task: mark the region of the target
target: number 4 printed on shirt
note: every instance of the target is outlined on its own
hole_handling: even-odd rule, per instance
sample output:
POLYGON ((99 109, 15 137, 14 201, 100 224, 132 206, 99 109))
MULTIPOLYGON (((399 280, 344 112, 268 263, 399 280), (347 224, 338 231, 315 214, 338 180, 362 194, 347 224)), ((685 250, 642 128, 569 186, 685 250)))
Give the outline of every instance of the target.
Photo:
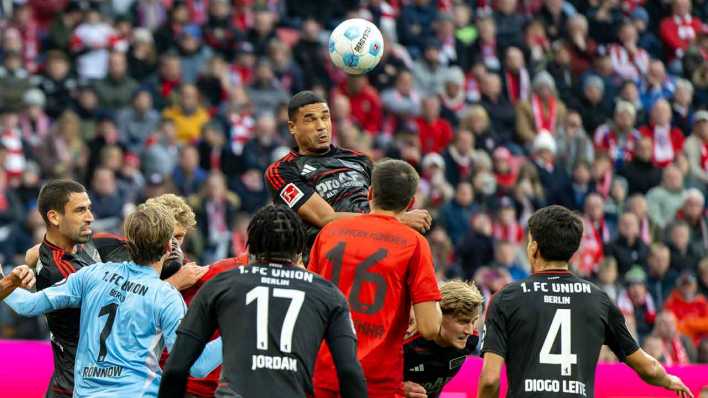
POLYGON ((552 364, 561 365, 561 376, 571 376, 571 365, 577 364, 577 355, 571 352, 571 309, 557 309, 551 324, 547 335, 541 348, 539 362, 543 364, 552 364), (559 331, 561 335, 560 342, 560 354, 554 354, 550 353, 559 331))

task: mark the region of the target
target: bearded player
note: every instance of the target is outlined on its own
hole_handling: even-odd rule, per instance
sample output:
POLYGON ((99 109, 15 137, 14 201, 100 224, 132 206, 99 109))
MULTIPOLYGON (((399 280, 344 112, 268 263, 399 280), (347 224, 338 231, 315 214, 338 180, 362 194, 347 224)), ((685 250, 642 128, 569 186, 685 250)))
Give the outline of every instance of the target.
MULTIPOLYGON (((311 252, 308 268, 336 284, 348 299, 358 338, 357 354, 366 375, 369 397, 378 398, 390 398, 400 391, 403 379, 403 341, 408 324, 411 305, 415 315, 418 331, 425 339, 436 339, 439 333, 442 315, 438 303, 440 295, 428 242, 422 235, 402 223, 399 216, 412 205, 419 179, 417 172, 408 163, 398 160, 387 160, 376 165, 373 171, 371 187, 367 195, 371 208, 371 213, 337 220, 326 225, 317 237, 311 252)), ((332 358, 328 349, 324 346, 318 358, 315 374, 315 398, 338 397, 339 387, 332 358)))
MULTIPOLYGON (((307 226, 309 248, 320 229, 331 221, 369 212, 368 191, 371 181, 372 164, 370 159, 362 153, 332 145, 332 125, 329 108, 325 100, 311 91, 302 91, 293 96, 288 105, 288 129, 298 147, 269 166, 265 175, 275 203, 284 204, 297 212, 307 226)), ((423 233, 430 228, 431 215, 425 210, 402 211, 397 217, 401 222, 423 233)))
POLYGON ((440 288, 441 296, 440 306, 443 314, 441 332, 432 340, 424 338, 414 330, 412 336, 408 337, 404 343, 404 384, 403 389, 406 398, 437 398, 447 382, 454 377, 461 368, 467 357, 475 352, 479 340, 476 325, 483 307, 483 297, 474 284, 458 281, 445 282, 440 288))

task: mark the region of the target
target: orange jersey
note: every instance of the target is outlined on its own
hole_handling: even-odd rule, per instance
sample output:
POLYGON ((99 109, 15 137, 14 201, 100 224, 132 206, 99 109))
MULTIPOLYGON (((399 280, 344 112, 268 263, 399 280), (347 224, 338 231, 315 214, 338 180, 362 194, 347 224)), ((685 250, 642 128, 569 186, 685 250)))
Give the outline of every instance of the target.
MULTIPOLYGON (((332 222, 326 225, 317 236, 311 252, 308 269, 335 283, 348 299, 358 339, 358 356, 365 373, 370 397, 391 397, 400 389, 403 373, 403 340, 408 324, 411 304, 440 300, 440 294, 435 274, 429 245, 422 235, 399 222, 395 217, 375 214, 366 214, 332 222)), ((316 391, 338 391, 338 381, 331 355, 327 347, 323 344, 315 367, 314 380, 316 391)))

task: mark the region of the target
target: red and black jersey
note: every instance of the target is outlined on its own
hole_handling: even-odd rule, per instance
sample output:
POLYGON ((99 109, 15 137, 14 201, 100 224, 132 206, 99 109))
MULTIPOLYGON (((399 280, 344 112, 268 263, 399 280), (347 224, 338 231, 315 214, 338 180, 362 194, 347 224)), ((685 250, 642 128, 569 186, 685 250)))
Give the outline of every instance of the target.
POLYGON ((452 346, 448 347, 443 347, 431 340, 425 339, 417 333, 404 341, 404 381, 414 382, 424 387, 429 398, 437 398, 445 385, 454 377, 461 368, 467 357, 475 352, 479 338, 476 334, 469 337, 465 349, 459 349, 452 346))
MULTIPOLYGON (((332 146, 326 154, 315 156, 304 156, 292 151, 279 160, 270 165, 266 171, 265 176, 275 203, 285 204, 296 211, 315 193, 322 197, 337 212, 369 213, 369 206, 367 196, 371 180, 372 162, 364 153, 332 146)), ((308 224, 308 241, 312 242, 320 229, 308 224)))

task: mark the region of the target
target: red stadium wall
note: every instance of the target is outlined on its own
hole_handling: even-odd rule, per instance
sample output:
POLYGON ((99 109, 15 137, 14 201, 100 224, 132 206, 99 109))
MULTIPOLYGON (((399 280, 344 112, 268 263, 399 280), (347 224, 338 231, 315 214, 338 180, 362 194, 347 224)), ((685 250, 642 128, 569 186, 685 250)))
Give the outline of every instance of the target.
MULTIPOLYGON (((49 342, 39 342, 0 340, 0 352, 2 356, 0 363, 0 390, 3 398, 43 398, 53 367, 49 342)), ((596 398, 604 398, 674 397, 674 395, 661 389, 647 386, 626 366, 620 365, 600 365, 597 370, 596 398)), ((474 398, 476 394, 476 384, 482 361, 476 357, 467 361, 456 378, 450 382, 441 398, 474 398)), ((708 366, 690 366, 670 368, 670 372, 681 377, 697 396, 702 386, 708 386, 708 366)), ((503 386, 502 392, 506 392, 506 386, 503 386)))

